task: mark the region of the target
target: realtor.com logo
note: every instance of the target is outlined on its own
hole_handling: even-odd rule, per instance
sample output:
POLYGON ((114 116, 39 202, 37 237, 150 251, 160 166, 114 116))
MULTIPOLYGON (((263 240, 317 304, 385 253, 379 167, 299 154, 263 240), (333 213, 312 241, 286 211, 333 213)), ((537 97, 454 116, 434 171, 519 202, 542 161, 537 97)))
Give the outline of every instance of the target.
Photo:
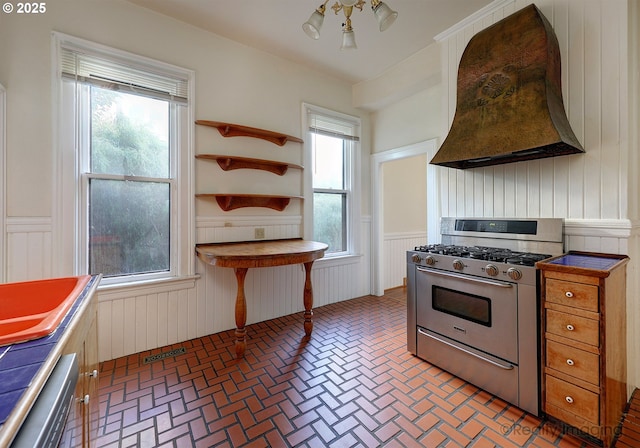
MULTIPOLYGON (((518 423, 513 424, 507 424, 501 425, 501 431, 503 435, 513 434, 526 436, 547 434, 545 435, 555 436, 558 432, 557 428, 549 425, 544 425, 540 427, 536 427, 524 426, 518 423)), ((595 438, 600 439, 603 435, 610 434, 617 437, 620 433, 621 428, 607 426, 603 427, 597 426, 589 426, 585 425, 580 427, 572 427, 568 426, 564 427, 563 433, 580 437, 586 434, 595 438)))

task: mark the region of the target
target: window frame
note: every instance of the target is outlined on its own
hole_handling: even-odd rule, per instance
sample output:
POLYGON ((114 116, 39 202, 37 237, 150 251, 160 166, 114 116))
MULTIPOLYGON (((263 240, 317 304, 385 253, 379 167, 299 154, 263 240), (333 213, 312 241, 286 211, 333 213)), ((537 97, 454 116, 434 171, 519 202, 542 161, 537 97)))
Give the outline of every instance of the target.
POLYGON ((303 102, 302 107, 302 134, 305 135, 304 152, 305 175, 304 179, 305 187, 304 215, 303 220, 304 225, 303 234, 305 239, 313 239, 314 193, 319 192, 346 193, 346 250, 338 252, 326 253, 323 259, 318 260, 322 263, 331 260, 347 260, 351 257, 359 257, 361 244, 357 237, 360 233, 358 229, 361 214, 360 205, 361 190, 360 186, 361 170, 361 160, 360 137, 361 122, 360 118, 303 102), (343 140, 347 142, 345 150, 345 184, 343 190, 313 188, 313 159, 311 121, 311 117, 316 115, 323 117, 352 128, 354 138, 343 140))
MULTIPOLYGON (((89 233, 88 229, 89 209, 89 180, 93 178, 114 178, 109 175, 98 175, 89 172, 90 140, 90 97, 88 85, 62 79, 60 56, 63 46, 81 49, 104 58, 129 63, 134 67, 153 73, 182 76, 186 79, 189 99, 180 105, 169 99, 170 128, 169 133, 170 172, 168 180, 170 191, 170 231, 169 240, 170 250, 169 271, 124 275, 103 278, 101 284, 114 286, 183 279, 195 275, 195 262, 192 256, 192 248, 195 243, 193 191, 193 91, 195 83, 193 71, 56 32, 52 32, 52 49, 54 72, 54 110, 57 121, 54 125, 56 158, 61 169, 55 177, 58 181, 54 201, 56 211, 54 215, 55 232, 54 249, 73 261, 56 266, 63 276, 72 272, 76 275, 87 274, 89 265, 89 233), (72 88, 74 98, 70 99, 72 88)), ((126 181, 128 176, 114 176, 126 181)))

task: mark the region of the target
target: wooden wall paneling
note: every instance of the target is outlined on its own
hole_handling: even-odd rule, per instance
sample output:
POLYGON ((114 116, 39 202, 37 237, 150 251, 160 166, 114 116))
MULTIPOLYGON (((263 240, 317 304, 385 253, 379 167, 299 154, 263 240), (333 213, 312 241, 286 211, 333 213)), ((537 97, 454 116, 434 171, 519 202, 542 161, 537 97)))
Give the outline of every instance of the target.
POLYGON ((482 194, 484 198, 484 201, 482 205, 481 216, 493 216, 495 206, 494 205, 495 196, 494 191, 495 180, 494 175, 494 167, 487 167, 482 169, 483 173, 480 178, 481 180, 482 194))
POLYGON ((587 151, 584 155, 585 165, 584 178, 585 184, 584 196, 589 199, 585 202, 585 212, 581 218, 594 219, 602 218, 601 213, 602 153, 602 118, 603 106, 602 101, 610 99, 602 97, 602 69, 603 57, 602 50, 601 13, 600 8, 585 8, 585 28, 590 32, 585 33, 585 56, 583 68, 585 79, 585 140, 583 144, 587 151))
POLYGON ((112 312, 111 314, 112 301, 106 301, 102 302, 98 301, 98 330, 99 352, 99 360, 101 361, 111 359, 111 322, 112 312))
POLYGON ((504 216, 504 167, 500 165, 492 167, 491 185, 492 195, 491 205, 485 209, 485 216, 504 216))
POLYGON ((178 303, 178 292, 173 290, 167 292, 167 312, 165 325, 167 334, 167 344, 173 344, 179 341, 180 313, 181 308, 178 303))
POLYGON ((153 299, 147 295, 141 295, 134 298, 134 304, 136 320, 135 321, 135 340, 134 338, 135 351, 138 352, 145 350, 150 344, 149 337, 149 329, 152 328, 149 310, 148 303, 152 301, 153 299))
POLYGON ((563 16, 564 29, 562 33, 563 39, 561 44, 563 97, 566 96, 570 101, 565 102, 565 108, 573 130, 578 139, 584 146, 585 110, 584 98, 585 92, 585 79, 583 71, 585 51, 585 2, 569 2, 567 14, 563 16))
MULTIPOLYGON (((618 26, 602 26, 602 48, 606 48, 606 51, 602 51, 602 116, 602 164, 603 178, 601 195, 602 199, 600 218, 607 217, 616 218, 621 217, 620 202, 621 180, 626 186, 626 166, 622 165, 621 149, 620 145, 623 138, 620 134, 620 128, 621 112, 629 110, 627 102, 622 103, 621 92, 623 82, 626 88, 626 69, 625 58, 621 57, 626 48, 626 43, 622 42, 621 33, 627 31, 618 26)), ((601 11, 603 24, 610 23, 623 23, 618 17, 619 9, 602 7, 601 11)))
POLYGON ((28 236, 25 232, 8 233, 7 242, 7 250, 8 254, 7 265, 7 281, 21 281, 29 278, 28 271, 28 261, 27 252, 24 250, 27 246, 26 242, 28 236))
POLYGON ((27 218, 11 218, 7 220, 6 247, 7 254, 6 263, 7 282, 14 282, 53 277, 52 248, 52 226, 51 219, 46 217, 40 218, 27 218))
POLYGON ((540 202, 541 196, 541 184, 540 177, 541 167, 540 160, 534 160, 526 164, 527 168, 527 212, 525 216, 541 216, 541 206, 540 202))
POLYGON ((136 335, 138 326, 146 326, 148 322, 147 323, 146 313, 141 316, 136 315, 136 300, 137 296, 121 300, 123 307, 123 341, 121 354, 130 353, 136 353, 136 335))
MULTIPOLYGON (((125 324, 124 301, 123 299, 117 299, 112 302, 111 307, 111 314, 110 318, 111 328, 111 333, 109 339, 109 345, 111 358, 116 358, 125 354, 124 346, 125 332, 125 324)), ((100 346, 100 339, 99 341, 99 348, 100 346)))
POLYGON ((465 198, 466 192, 466 183, 465 185, 466 172, 459 170, 454 170, 454 175, 456 178, 456 189, 454 190, 456 194, 455 201, 455 211, 456 215, 461 216, 466 216, 466 202, 465 198))
POLYGON ((197 327, 197 332, 199 335, 208 334, 207 330, 215 320, 215 315, 213 306, 210 303, 209 298, 212 293, 212 286, 210 281, 207 280, 206 267, 203 262, 197 259, 196 272, 200 273, 200 278, 198 282, 197 293, 198 298, 197 303, 198 314, 197 327))
POLYGON ((472 205, 469 211, 475 216, 484 216, 484 209, 486 200, 484 187, 486 178, 485 175, 486 170, 484 168, 478 169, 472 171, 473 174, 471 186, 472 190, 472 205))
MULTIPOLYGON (((157 330, 157 335, 156 346, 159 347, 166 346, 169 342, 169 335, 167 330, 168 310, 168 292, 162 292, 157 294, 157 316, 155 316, 158 325, 157 330)), ((124 356, 124 353, 119 355, 124 356)))
POLYGON ((187 329, 187 339, 192 339, 198 337, 197 327, 198 307, 198 299, 197 288, 194 288, 186 291, 187 298, 187 305, 185 308, 187 315, 186 321, 188 322, 187 329))
POLYGON ((383 252, 384 262, 384 270, 383 289, 387 289, 403 285, 403 280, 406 276, 406 251, 412 249, 416 246, 427 244, 427 237, 426 233, 418 234, 388 234, 384 236, 383 252))
POLYGON ((539 191, 540 197, 539 199, 540 203, 539 208, 541 216, 547 217, 554 216, 554 199, 553 188, 541 188, 544 186, 553 186, 554 177, 553 176, 555 167, 553 159, 545 159, 541 160, 540 159, 539 172, 540 185, 541 187, 539 191))
POLYGON ((442 191, 449 193, 442 196, 440 200, 446 204, 443 207, 443 216, 457 216, 457 185, 458 187, 457 178, 458 174, 455 169, 445 168, 439 171, 444 174, 443 176, 446 181, 443 185, 442 191), (444 213, 446 208, 446 214, 444 213))
POLYGON ((186 340, 188 339, 187 332, 188 323, 187 304, 188 296, 184 290, 178 291, 173 290, 169 294, 169 327, 172 328, 172 333, 173 339, 170 339, 170 343, 175 343, 186 340))
POLYGON ((504 217, 513 217, 517 216, 516 206, 515 208, 516 200, 516 189, 517 185, 516 180, 516 172, 515 167, 512 163, 507 165, 502 165, 502 169, 504 170, 504 179, 505 181, 501 187, 504 191, 504 217))
POLYGON ((145 306, 140 308, 140 312, 143 313, 146 318, 141 318, 139 321, 139 325, 145 330, 145 334, 141 338, 136 345, 136 352, 149 349, 153 347, 160 347, 159 343, 158 343, 162 329, 162 322, 159 321, 159 301, 158 294, 149 294, 145 296, 145 306))
POLYGON ((514 206, 516 217, 526 217, 528 213, 528 167, 527 169, 528 163, 517 163, 513 164, 515 169, 515 196, 514 198, 515 202, 514 206))
MULTIPOLYGON (((563 12, 561 23, 559 39, 561 43, 563 93, 565 108, 573 130, 587 152, 591 151, 585 140, 585 101, 586 89, 584 68, 585 60, 585 13, 584 2, 568 2, 563 12)), ((568 178, 561 191, 566 193, 566 199, 563 203, 563 215, 555 215, 576 218, 585 216, 586 199, 585 192, 585 185, 588 180, 585 174, 585 157, 575 156, 562 161, 563 172, 568 172, 568 178)))

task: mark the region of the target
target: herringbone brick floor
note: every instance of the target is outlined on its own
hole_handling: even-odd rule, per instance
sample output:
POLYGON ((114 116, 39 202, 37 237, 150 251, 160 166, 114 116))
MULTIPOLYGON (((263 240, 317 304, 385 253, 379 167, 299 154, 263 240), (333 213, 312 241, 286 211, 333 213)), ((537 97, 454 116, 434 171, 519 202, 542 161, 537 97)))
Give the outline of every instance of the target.
POLYGON ((303 343, 302 314, 288 316, 248 326, 248 341, 245 360, 236 361, 232 330, 151 351, 102 363, 100 382, 100 421, 98 447, 450 447, 538 447, 584 447, 591 446, 569 435, 562 435, 549 424, 411 355, 406 349, 406 308, 404 290, 396 289, 381 297, 367 296, 314 309, 314 330, 310 341, 303 343), (145 364, 143 358, 181 347, 185 347, 186 353, 145 364))

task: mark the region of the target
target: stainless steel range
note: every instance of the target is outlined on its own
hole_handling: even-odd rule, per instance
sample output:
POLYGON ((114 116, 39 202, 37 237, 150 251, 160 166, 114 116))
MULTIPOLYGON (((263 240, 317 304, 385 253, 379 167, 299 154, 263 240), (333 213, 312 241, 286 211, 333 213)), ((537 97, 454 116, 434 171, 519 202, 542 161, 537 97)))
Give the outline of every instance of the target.
POLYGON ((441 243, 417 247, 407 253, 408 350, 419 357, 535 415, 539 415, 538 273, 534 265, 536 261, 562 254, 563 219, 546 218, 539 219, 441 218, 441 243))

